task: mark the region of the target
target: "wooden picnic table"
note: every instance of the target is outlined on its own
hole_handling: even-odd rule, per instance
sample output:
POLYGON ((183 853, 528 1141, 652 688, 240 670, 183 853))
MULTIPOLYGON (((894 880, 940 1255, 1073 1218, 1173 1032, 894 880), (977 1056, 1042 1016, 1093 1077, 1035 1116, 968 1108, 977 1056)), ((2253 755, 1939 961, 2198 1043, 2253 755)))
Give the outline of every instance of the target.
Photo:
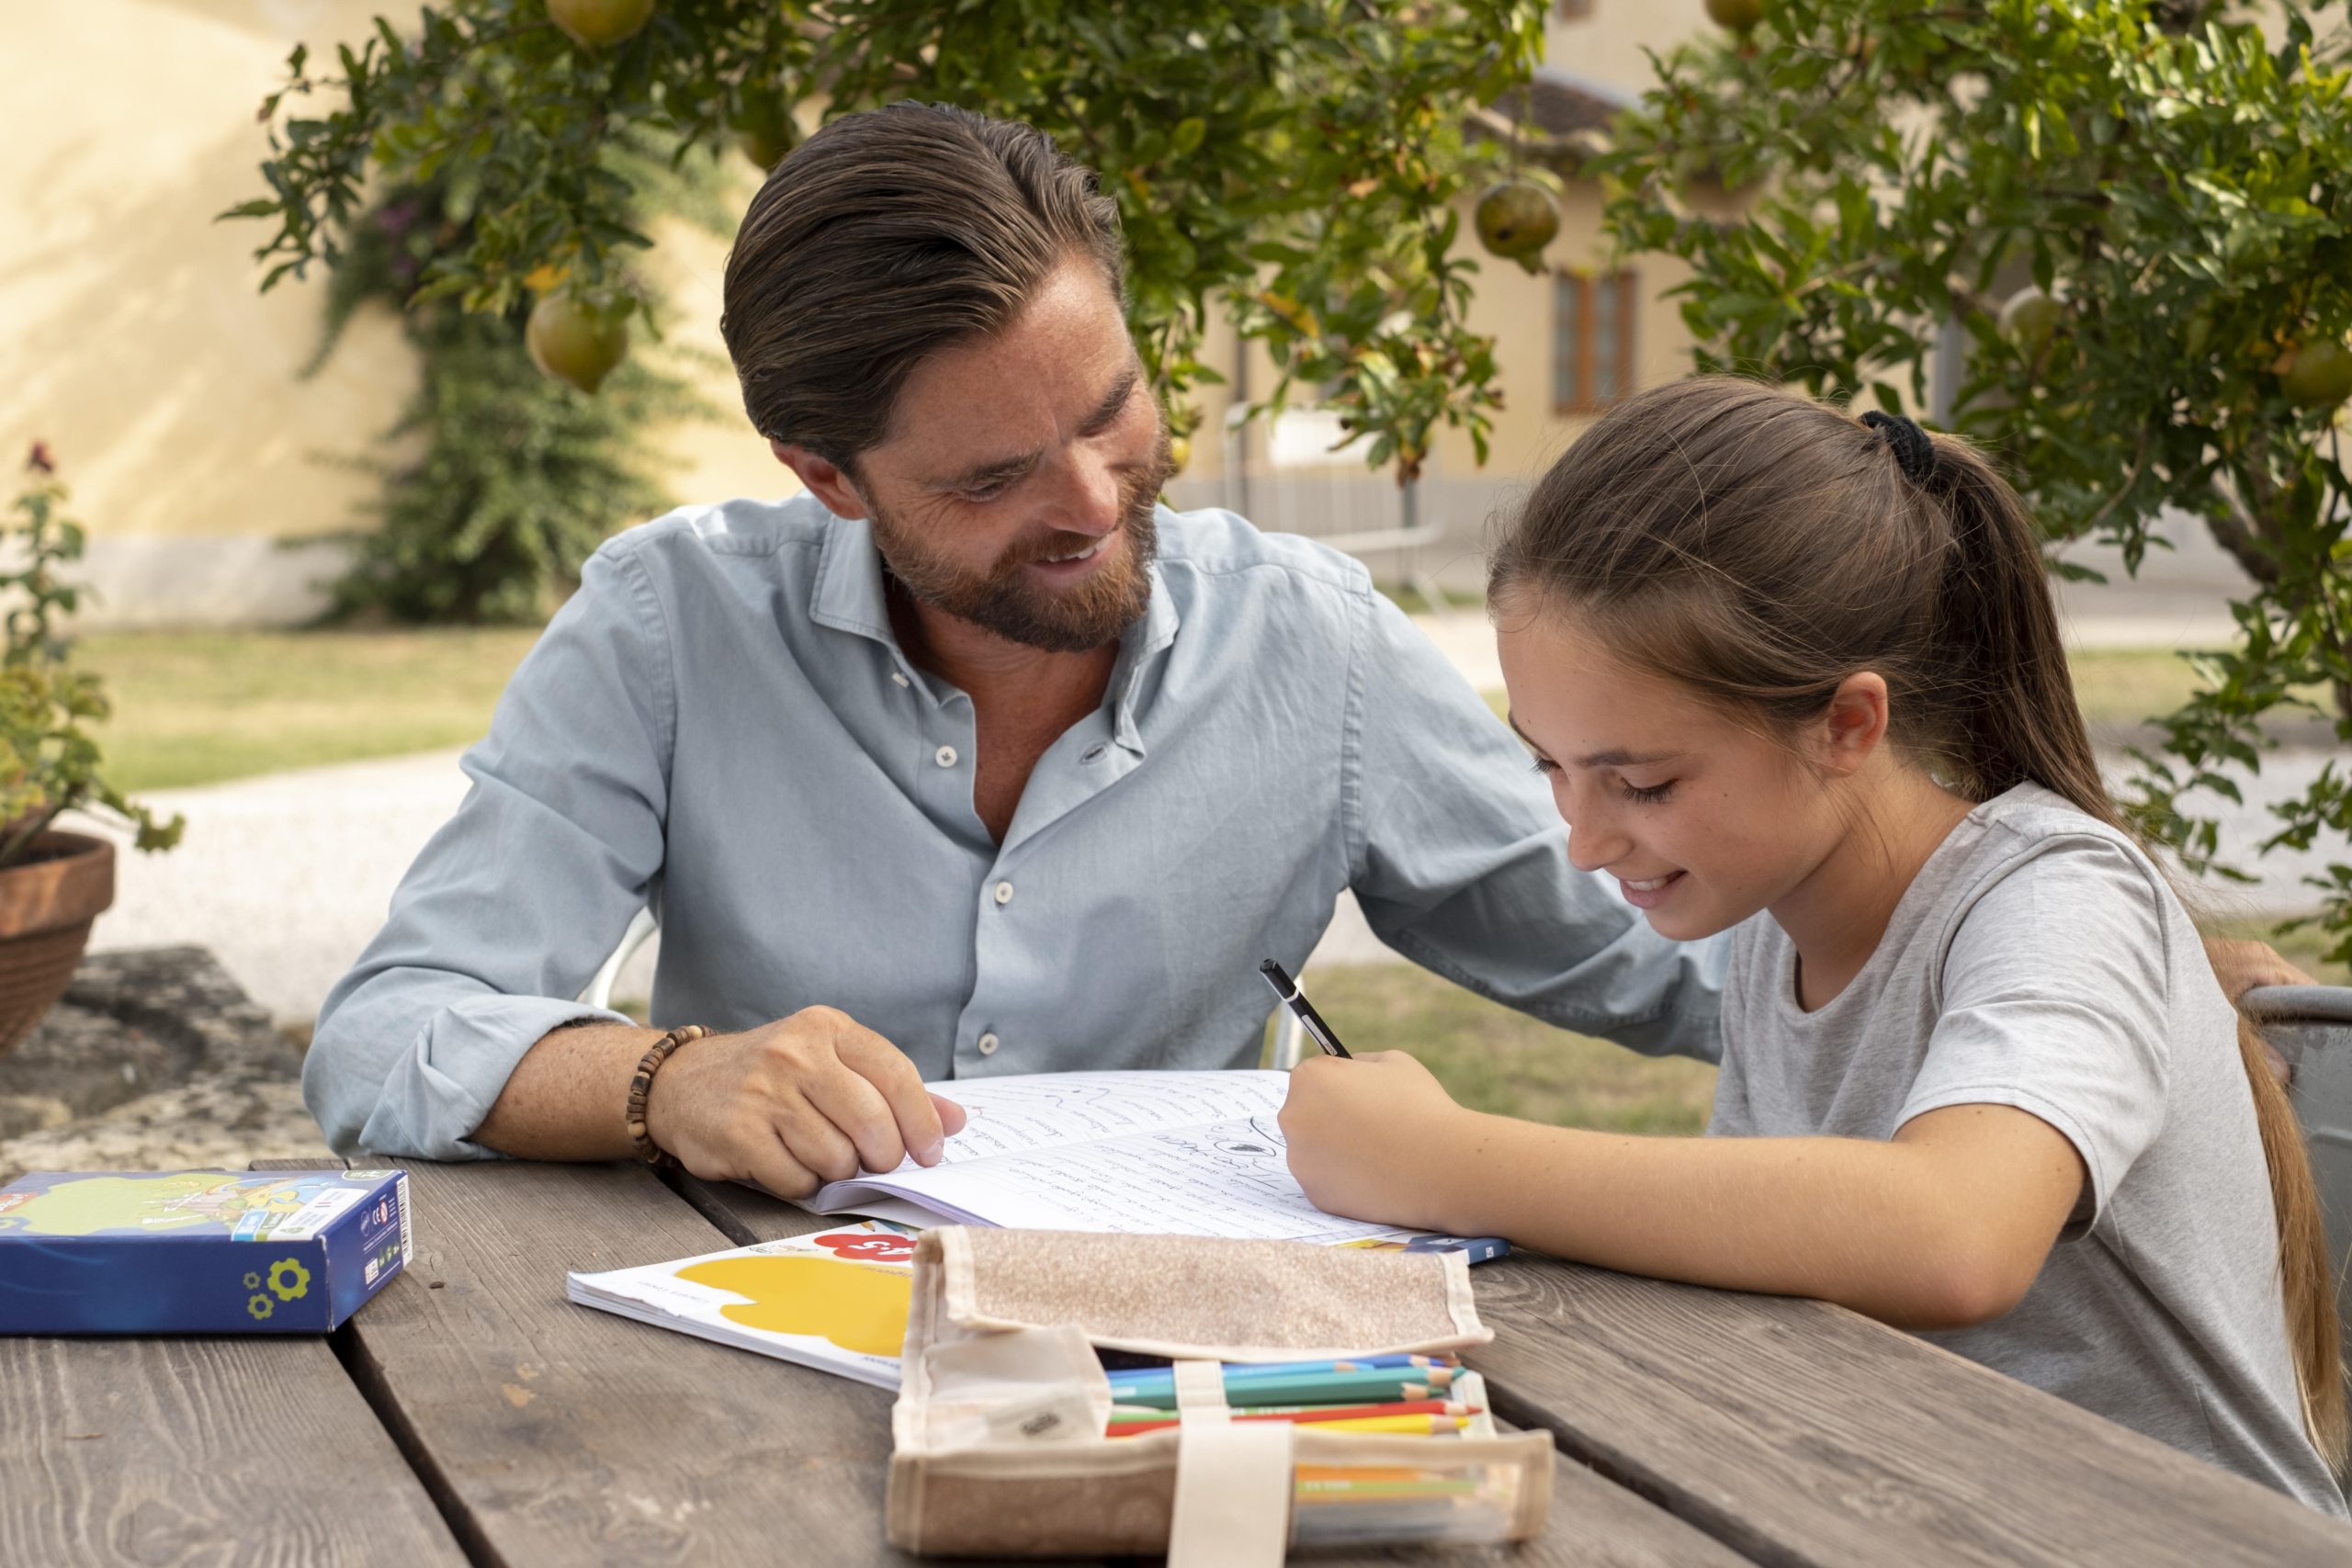
MULTIPOLYGON (((813 1230, 827 1223, 748 1190, 658 1177, 642 1165, 410 1165, 417 1241, 414 1262, 334 1337, 0 1338, 0 1565, 206 1563, 366 1564, 907 1563, 881 1537, 890 1394, 864 1385, 568 1303, 565 1270, 649 1263, 813 1230)), ((1521 1255, 1476 1269, 1478 1302, 1498 1339, 1475 1356, 1500 1417, 1556 1437, 1552 1517, 1541 1540, 1476 1560, 1517 1564, 2198 1564, 2352 1563, 2352 1528, 1860 1316, 1822 1303, 1689 1288, 1521 1255)), ((1464 1557, 1397 1550, 1317 1561, 1457 1562, 1464 1557)))

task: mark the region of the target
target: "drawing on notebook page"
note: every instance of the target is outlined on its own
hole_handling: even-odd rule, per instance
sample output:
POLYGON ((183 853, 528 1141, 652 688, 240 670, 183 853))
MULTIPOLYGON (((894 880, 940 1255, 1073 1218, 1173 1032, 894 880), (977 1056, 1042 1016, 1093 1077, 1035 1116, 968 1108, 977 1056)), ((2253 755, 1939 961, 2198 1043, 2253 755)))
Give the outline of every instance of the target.
POLYGON ((1247 1134, 1207 1137, 1193 1133, 1156 1134, 1156 1139, 1181 1161, 1197 1160, 1230 1172, 1232 1181, 1246 1184, 1276 1202, 1303 1196, 1287 1168, 1285 1144, 1273 1118, 1251 1118, 1247 1123, 1247 1134))

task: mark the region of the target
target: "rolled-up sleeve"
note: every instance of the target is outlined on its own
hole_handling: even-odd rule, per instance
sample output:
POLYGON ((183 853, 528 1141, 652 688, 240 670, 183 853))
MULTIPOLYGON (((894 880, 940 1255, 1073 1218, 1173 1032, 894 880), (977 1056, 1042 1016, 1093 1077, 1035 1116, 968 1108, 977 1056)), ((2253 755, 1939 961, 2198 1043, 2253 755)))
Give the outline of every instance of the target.
POLYGON ((1568 863, 1564 826, 1522 747, 1425 636, 1384 597, 1370 594, 1351 688, 1346 807, 1352 843, 1353 890, 1374 933, 1406 957, 1475 991, 1563 1027, 1606 1037, 1647 1053, 1720 1060, 1719 1005, 1728 958, 1728 932, 1694 944, 1664 939, 1598 879, 1568 863))
POLYGON ((490 734, 461 761, 472 785, 455 817, 433 837, 397 888, 386 925, 324 1002, 302 1075, 305 1100, 336 1150, 443 1159, 491 1158, 495 1152, 469 1141, 522 1056, 550 1030, 574 1021, 627 1019, 572 1000, 617 943, 661 871, 675 716, 673 674, 662 603, 624 537, 588 561, 580 590, 553 618, 502 696, 490 734))

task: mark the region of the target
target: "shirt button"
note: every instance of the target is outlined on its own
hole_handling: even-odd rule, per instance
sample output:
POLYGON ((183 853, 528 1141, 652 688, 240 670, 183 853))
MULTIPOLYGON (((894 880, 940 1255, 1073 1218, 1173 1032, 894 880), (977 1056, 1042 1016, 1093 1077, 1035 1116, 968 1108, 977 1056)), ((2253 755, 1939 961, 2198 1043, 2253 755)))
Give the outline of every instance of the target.
POLYGON ((992 1055, 999 1048, 1001 1042, 998 1035, 993 1032, 982 1033, 977 1043, 977 1048, 982 1055, 992 1055))
POLYGON ((996 903, 1001 906, 1008 905, 1012 901, 1014 890, 1012 885, 1008 881, 1000 881, 993 889, 993 897, 996 903))
POLYGON ((942 745, 933 755, 937 765, 944 769, 955 766, 958 759, 957 751, 951 746, 942 745))
POLYGON ((890 675, 890 679, 894 683, 901 688, 909 688, 910 683, 907 676, 901 671, 893 671, 890 675))

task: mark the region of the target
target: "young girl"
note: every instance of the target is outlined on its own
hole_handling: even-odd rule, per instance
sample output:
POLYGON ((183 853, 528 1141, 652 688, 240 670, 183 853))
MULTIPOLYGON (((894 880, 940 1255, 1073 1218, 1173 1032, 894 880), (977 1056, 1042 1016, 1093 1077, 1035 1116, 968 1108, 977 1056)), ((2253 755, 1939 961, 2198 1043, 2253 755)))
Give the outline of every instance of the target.
POLYGON ((1513 722, 1550 779, 1577 868, 1609 874, 1661 934, 1694 940, 1734 927, 1718 1094, 1707 1139, 1625 1138, 1464 1111, 1411 1057, 1310 1058, 1295 1072, 1283 1117, 1292 1169, 1319 1207, 1354 1217, 1513 1240, 1625 1271, 1840 1302, 2339 1516, 2346 1422, 2333 1293, 2312 1179, 2292 1110, 2218 983, 2190 919, 2106 795, 2073 694, 2033 528, 2018 498, 1968 446, 1876 413, 1864 420, 1752 383, 1712 378, 1661 388, 1619 403, 1548 472, 1495 551, 1490 591, 1513 722))

